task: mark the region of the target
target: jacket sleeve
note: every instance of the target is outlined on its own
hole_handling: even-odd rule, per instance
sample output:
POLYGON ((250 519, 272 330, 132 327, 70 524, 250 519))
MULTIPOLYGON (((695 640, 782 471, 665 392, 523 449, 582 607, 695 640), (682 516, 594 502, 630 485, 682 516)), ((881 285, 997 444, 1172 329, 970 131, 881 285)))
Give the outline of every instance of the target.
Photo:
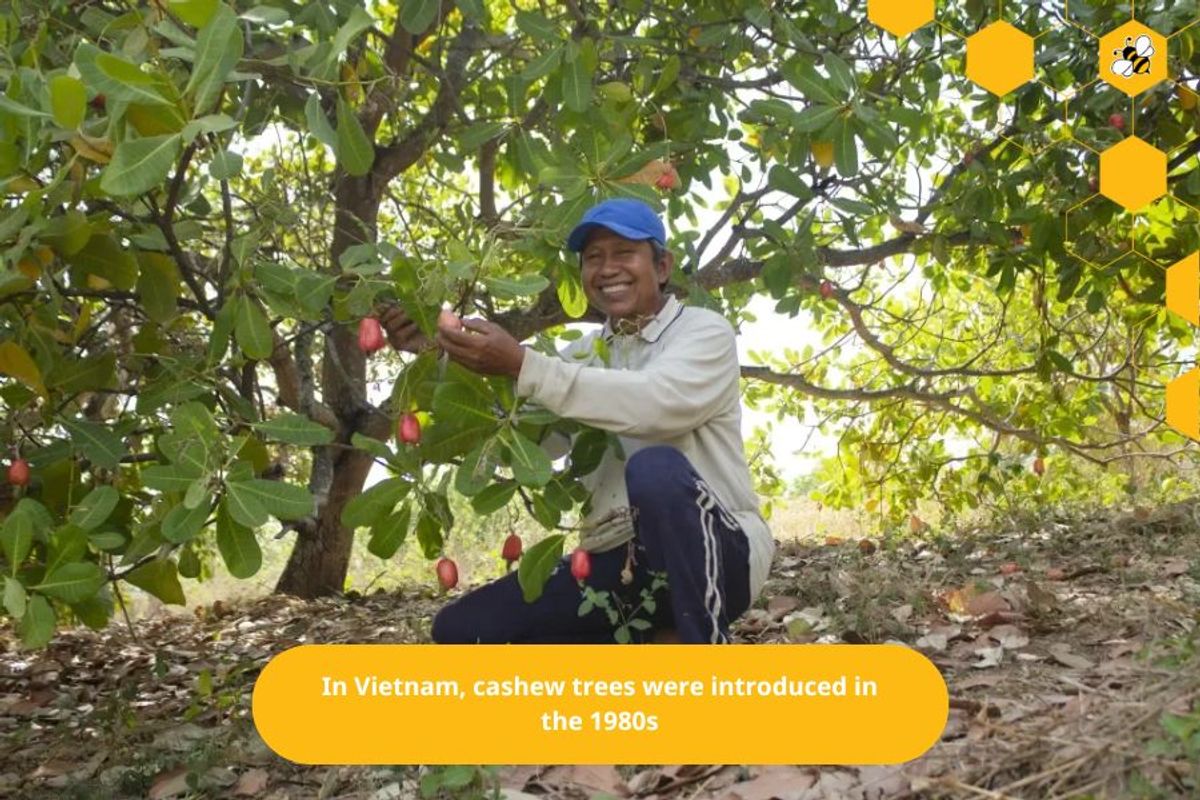
POLYGON ((731 392, 736 396, 739 371, 734 330, 725 319, 714 315, 675 339, 645 370, 622 370, 571 363, 527 349, 517 383, 517 394, 531 398, 558 415, 618 434, 653 440, 670 439, 700 427, 724 408, 731 392))

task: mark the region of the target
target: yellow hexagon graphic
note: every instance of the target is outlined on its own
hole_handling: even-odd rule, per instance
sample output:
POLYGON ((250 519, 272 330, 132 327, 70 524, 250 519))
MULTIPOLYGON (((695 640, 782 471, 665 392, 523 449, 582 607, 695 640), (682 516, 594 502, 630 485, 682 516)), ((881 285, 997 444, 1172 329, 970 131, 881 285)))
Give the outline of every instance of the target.
POLYGON ((1136 21, 1130 21, 1100 38, 1099 51, 1100 78, 1131 97, 1144 92, 1168 77, 1167 66, 1167 39, 1155 31, 1136 21))
POLYGON ((1195 368, 1184 375, 1169 382, 1166 387, 1166 411, 1165 415, 1168 425, 1195 440, 1200 440, 1200 369, 1195 368))
POLYGON ((1165 194, 1167 190, 1167 155, 1140 138, 1130 137, 1100 153, 1100 193, 1121 205, 1131 212, 1135 212, 1165 194))
POLYGON ((906 36, 934 19, 934 0, 868 0, 868 17, 870 21, 898 37, 906 36))
POLYGON ((1166 270, 1166 303, 1168 310, 1184 318, 1196 326, 1200 326, 1200 250, 1184 258, 1166 270))
POLYGON ((996 22, 984 28, 967 39, 966 73, 969 79, 998 96, 1004 96, 1034 78, 1034 39, 1006 22, 996 22))

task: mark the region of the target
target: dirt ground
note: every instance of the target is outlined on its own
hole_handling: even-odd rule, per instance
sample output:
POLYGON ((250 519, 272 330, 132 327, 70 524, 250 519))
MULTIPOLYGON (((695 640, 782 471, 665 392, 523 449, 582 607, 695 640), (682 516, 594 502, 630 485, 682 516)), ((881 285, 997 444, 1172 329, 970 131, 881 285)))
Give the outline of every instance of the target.
POLYGON ((44 651, 22 652, 10 628, 0 628, 0 735, 0 796, 22 798, 225 798, 380 800, 437 797, 694 800, 805 800, 821 798, 1200 798, 1200 504, 1189 502, 1156 509, 1136 508, 1071 517, 1045 513, 942 536, 927 530, 900 541, 816 539, 782 542, 762 597, 734 628, 738 643, 901 643, 924 652, 944 675, 952 698, 949 718, 939 743, 919 759, 897 766, 839 767, 724 765, 658 765, 503 767, 306 767, 275 756, 258 737, 249 718, 254 678, 271 656, 300 643, 428 643, 431 617, 445 600, 424 587, 308 602, 275 596, 235 604, 213 603, 188 616, 166 616, 105 629, 62 631, 44 651))

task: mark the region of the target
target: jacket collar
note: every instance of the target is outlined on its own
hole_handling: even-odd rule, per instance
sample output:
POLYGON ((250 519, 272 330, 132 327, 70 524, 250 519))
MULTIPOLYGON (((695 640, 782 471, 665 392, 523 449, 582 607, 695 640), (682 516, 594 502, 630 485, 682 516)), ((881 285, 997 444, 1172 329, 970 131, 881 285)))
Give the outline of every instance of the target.
MULTIPOLYGON (((636 333, 647 342, 652 343, 658 340, 667 327, 682 313, 684 306, 673 294, 668 294, 665 304, 659 312, 648 319, 636 333)), ((617 334, 613 329, 611 320, 606 320, 602 332, 603 338, 608 342, 617 334)))

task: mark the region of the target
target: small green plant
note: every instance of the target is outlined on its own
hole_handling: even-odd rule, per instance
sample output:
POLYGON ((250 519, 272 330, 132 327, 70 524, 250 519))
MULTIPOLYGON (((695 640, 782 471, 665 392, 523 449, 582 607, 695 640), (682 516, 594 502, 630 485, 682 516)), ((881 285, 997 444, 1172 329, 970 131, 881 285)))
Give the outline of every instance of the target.
POLYGON ((651 571, 652 581, 650 587, 643 587, 641 591, 641 602, 630 610, 629 605, 618 596, 606 590, 598 591, 589 586, 583 586, 584 599, 579 606, 578 615, 582 617, 592 612, 593 608, 600 608, 607 614, 611 624, 615 626, 614 636, 617 643, 626 644, 632 641, 632 630, 647 631, 653 627, 650 618, 658 608, 655 598, 660 589, 667 587, 666 573, 662 571, 651 571), (639 616, 642 611, 646 614, 647 618, 639 616))
POLYGON ((453 765, 449 766, 432 766, 420 780, 421 797, 427 800, 499 800, 500 796, 498 776, 498 768, 494 766, 453 765))

